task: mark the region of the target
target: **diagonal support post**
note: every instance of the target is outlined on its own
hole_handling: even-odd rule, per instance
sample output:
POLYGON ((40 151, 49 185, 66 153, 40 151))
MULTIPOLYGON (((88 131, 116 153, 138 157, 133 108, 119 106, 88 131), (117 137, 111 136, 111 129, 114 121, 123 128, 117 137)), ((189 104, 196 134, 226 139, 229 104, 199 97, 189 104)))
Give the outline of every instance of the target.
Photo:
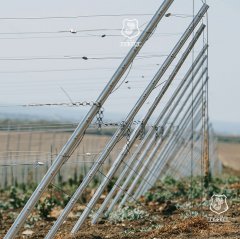
POLYGON ((90 124, 97 113, 100 107, 102 106, 109 96, 114 88, 117 84, 128 68, 145 43, 149 38, 154 30, 157 26, 160 21, 173 2, 175 0, 165 0, 159 8, 153 17, 137 40, 138 44, 134 45, 131 49, 118 68, 114 74, 109 82, 99 96, 96 102, 99 104, 93 105, 87 114, 79 124, 73 133, 56 158, 52 165, 47 172, 20 213, 7 233, 3 239, 11 239, 15 237, 21 227, 24 223, 43 193, 46 189, 62 166, 70 157, 80 143, 83 137, 86 130, 90 124))
MULTIPOLYGON (((199 22, 207 10, 209 6, 204 5, 199 12, 187 29, 179 41, 161 67, 149 85, 150 89, 150 93, 144 93, 137 103, 134 108, 137 107, 139 110, 141 106, 141 101, 145 101, 151 92, 151 86, 156 86, 155 82, 161 78, 173 60, 176 55, 184 44, 190 35, 189 35, 193 30, 199 22)), ((104 180, 97 190, 92 198, 81 216, 73 228, 71 233, 76 233, 83 223, 89 214, 91 210, 96 203, 98 199, 101 195, 104 189, 120 165, 124 157, 128 151, 129 147, 131 147, 138 134, 138 126, 134 131, 130 138, 128 145, 123 150, 119 157, 115 160, 113 165, 109 172, 106 176, 104 180)), ((144 118, 144 125, 150 117, 154 109, 157 105, 173 80, 171 77, 166 83, 147 114, 144 118)), ((204 25, 202 25, 197 32, 194 38, 189 45, 190 50, 197 40, 204 28, 204 25)), ((184 52, 183 59, 187 56, 189 52, 184 52)), ((174 77, 176 75, 177 71, 172 73, 174 77)), ((181 67, 181 63, 177 64, 181 67)), ((131 111, 129 115, 132 115, 131 111)))
MULTIPOLYGON (((122 136, 125 130, 131 122, 141 107, 157 84, 180 50, 191 34, 196 25, 198 24, 208 8, 208 5, 204 5, 201 10, 198 14, 194 19, 194 20, 183 36, 181 38, 179 42, 175 47, 155 76, 143 93, 127 117, 125 121, 125 126, 118 129, 110 141, 105 148, 103 152, 98 159, 96 163, 90 171, 82 183, 76 191, 64 210, 55 223, 53 227, 49 232, 46 238, 51 238, 56 232, 59 227, 63 222, 68 214, 71 210, 86 187, 92 178, 97 172, 105 160, 116 144, 122 136)), ((74 233, 75 228, 72 232, 74 233)), ((164 86, 168 84, 166 83, 164 86)))
POLYGON ((142 162, 153 145, 156 140, 155 135, 149 140, 148 134, 152 135, 155 131, 154 126, 157 126, 165 115, 175 99, 176 102, 166 117, 162 125, 163 129, 164 128, 169 118, 172 114, 178 104, 179 99, 181 98, 189 86, 191 81, 184 86, 192 72, 196 68, 193 74, 195 76, 200 69, 202 64, 206 61, 206 56, 200 61, 207 47, 206 45, 199 54, 191 68, 187 72, 185 76, 179 86, 175 91, 165 107, 151 129, 149 131, 145 138, 143 139, 143 143, 138 146, 141 147, 137 149, 137 154, 134 153, 133 157, 130 159, 128 164, 120 175, 117 181, 99 209, 93 218, 92 223, 96 223, 96 222, 99 217, 103 212, 113 195, 118 188, 122 180, 126 175, 130 166, 137 160, 137 161, 131 171, 128 175, 122 187, 121 185, 119 192, 111 204, 107 212, 107 214, 112 211, 113 207, 116 203, 116 202, 122 195, 125 191, 126 187, 142 162), (146 147, 142 153, 139 159, 136 159, 141 149, 147 143, 148 143, 146 147), (180 91, 184 92, 179 95, 178 95, 180 91), (183 85, 184 89, 182 91, 183 85))
MULTIPOLYGON (((134 131, 132 134, 128 143, 123 149, 119 156, 114 162, 114 163, 110 169, 104 180, 99 187, 85 210, 87 210, 83 212, 83 215, 86 215, 93 207, 94 206, 101 195, 108 182, 110 181, 114 174, 117 170, 127 154, 127 152, 132 146, 135 142, 139 134, 141 129, 141 125, 139 125, 134 131)), ((150 117, 156 108, 161 99, 175 77, 175 76, 182 65, 186 59, 191 50, 203 31, 205 26, 203 25, 202 25, 197 32, 194 38, 190 43, 186 50, 184 52, 181 58, 169 78, 166 84, 163 89, 162 89, 150 108, 145 116, 142 121, 144 126, 147 122, 147 121, 150 117)))
MULTIPOLYGON (((166 141, 161 138, 160 138, 155 146, 153 150, 147 159, 144 163, 144 164, 141 169, 139 173, 134 180, 131 185, 124 197, 120 204, 121 207, 126 201, 129 197, 129 195, 132 195, 132 192, 134 189, 141 176, 143 175, 144 171, 147 166, 152 160, 155 156, 158 151, 159 147, 161 146, 163 142, 166 143, 166 141)), ((182 111, 184 107, 191 95, 192 94, 188 94, 184 102, 178 111, 178 112, 175 116, 173 120, 173 124, 177 119, 178 117, 180 112, 182 111)), ((199 82, 201 78, 200 76, 199 78, 194 86, 195 89, 196 87, 199 82)), ((170 126, 169 128, 165 133, 165 135, 168 135, 170 132, 170 126)), ((150 174, 151 170, 151 168, 149 171, 150 174)), ((154 168, 154 164, 152 164, 153 166, 154 168)))

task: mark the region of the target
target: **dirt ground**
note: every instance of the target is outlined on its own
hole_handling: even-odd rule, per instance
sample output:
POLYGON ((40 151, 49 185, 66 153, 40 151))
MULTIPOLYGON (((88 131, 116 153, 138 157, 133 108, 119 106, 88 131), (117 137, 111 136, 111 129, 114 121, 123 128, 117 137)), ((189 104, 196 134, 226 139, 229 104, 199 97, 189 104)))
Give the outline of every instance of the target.
MULTIPOLYGON (((197 216, 188 212, 187 208, 179 208, 168 214, 164 213, 165 209, 169 207, 168 202, 146 202, 145 198, 140 198, 141 206, 147 214, 145 217, 134 220, 124 220, 120 222, 112 222, 107 219, 102 219, 97 225, 92 225, 90 218, 86 221, 78 233, 74 235, 70 235, 71 230, 84 208, 83 204, 77 204, 73 211, 68 218, 63 224, 56 237, 58 239, 109 239, 152 239, 173 238, 184 239, 189 238, 193 239, 197 238, 222 239, 228 238, 235 239, 240 239, 240 200, 229 202, 229 210, 221 215, 227 218, 227 222, 210 222, 209 217, 220 218, 211 212, 207 206, 200 206, 199 198, 192 202, 196 207, 194 211, 199 213, 197 216)), ((29 238, 33 239, 38 238, 44 238, 58 216, 61 209, 55 207, 50 216, 47 220, 40 220, 34 221, 34 216, 28 220, 32 221, 32 226, 26 225, 21 230, 17 238, 20 239, 29 238)), ((218 148, 219 156, 224 165, 230 168, 224 168, 225 172, 232 174, 233 173, 239 175, 240 165, 240 144, 230 143, 219 143, 218 148)), ((9 209, 0 216, 0 239, 4 236, 21 209, 9 209)), ((169 202, 173 205, 187 205, 189 202, 179 199, 169 202)), ((240 182, 230 186, 235 190, 240 190, 240 182)))
MULTIPOLYGON (((189 238, 214 238, 218 239, 222 238, 240 239, 240 205, 232 205, 231 210, 223 216, 228 216, 231 222, 219 222, 213 223, 209 222, 204 218, 202 216, 184 219, 179 218, 179 211, 175 211, 173 215, 167 216, 162 215, 161 210, 161 206, 157 204, 154 205, 147 205, 147 209, 150 217, 133 221, 129 221, 113 224, 107 221, 102 220, 98 225, 91 225, 90 220, 87 221, 76 235, 70 236, 69 232, 78 218, 75 214, 71 214, 69 219, 64 223, 56 238, 59 239, 105 239, 105 238, 112 239, 125 239, 143 238, 141 239, 176 238, 182 239, 189 238)), ((20 235, 16 238, 44 238, 44 237, 55 219, 56 218, 52 218, 47 221, 39 221, 34 228, 21 230, 20 235)), ((4 229, 2 232, 6 232, 6 228, 10 226, 10 220, 3 219, 4 229)))
MULTIPOLYGON (((97 225, 92 225, 90 218, 85 222, 77 234, 71 236, 70 232, 81 214, 86 207, 82 204, 77 204, 69 215, 68 219, 64 222, 55 238, 60 239, 136 239, 134 238, 149 239, 176 238, 183 239, 189 238, 193 239, 197 238, 222 239, 240 239, 240 204, 239 196, 233 200, 228 201, 229 210, 223 213, 219 216, 209 209, 209 205, 200 203, 209 201, 210 198, 204 198, 202 197, 189 200, 180 196, 170 201, 148 201, 147 196, 139 199, 139 207, 145 212, 144 216, 131 220, 128 219, 119 221, 114 221, 109 218, 100 220, 97 225), (220 218, 224 218, 225 222, 216 221, 220 218), (211 222, 211 218, 215 218, 216 222, 211 222)), ((47 219, 33 220, 36 216, 36 212, 33 213, 28 222, 20 231, 16 238, 19 239, 29 238, 33 239, 38 238, 44 238, 61 211, 61 208, 55 207, 47 219)), ((10 209, 4 212, 0 221, 0 239, 4 236, 21 209, 10 209)), ((228 186, 228 190, 238 191, 238 196, 240 191, 240 182, 234 182, 228 186)), ((155 193, 161 188, 155 188, 150 192, 155 193)), ((92 193, 89 191, 88 195, 89 199, 92 193)), ((98 202, 102 203, 104 197, 98 202)))

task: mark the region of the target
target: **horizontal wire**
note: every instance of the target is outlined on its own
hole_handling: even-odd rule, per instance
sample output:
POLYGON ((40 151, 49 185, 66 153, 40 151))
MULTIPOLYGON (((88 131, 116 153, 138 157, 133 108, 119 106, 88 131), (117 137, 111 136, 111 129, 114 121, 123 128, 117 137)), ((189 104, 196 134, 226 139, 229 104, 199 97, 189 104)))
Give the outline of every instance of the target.
MULTIPOLYGON (((58 154, 53 154, 49 151, 13 151, 9 150, 11 151, 4 151, 0 152, 0 154, 10 154, 14 153, 20 155, 18 154, 25 155, 30 155, 35 154, 33 155, 46 154, 56 155, 55 156, 58 154)), ((99 154, 100 153, 92 152, 87 152, 85 153, 80 153, 82 154, 77 153, 78 156, 90 156, 99 154)))
POLYGON ((0 32, 0 35, 20 35, 37 34, 58 34, 67 33, 76 34, 80 32, 87 32, 104 31, 119 31, 122 29, 118 28, 100 28, 98 29, 89 29, 73 30, 74 29, 67 30, 51 31, 45 31, 21 32, 0 32))
MULTIPOLYGON (((140 201, 133 197, 133 195, 128 193, 127 190, 123 190, 123 189, 120 185, 115 182, 113 182, 114 186, 115 186, 125 193, 134 201, 138 204, 140 204, 141 207, 142 205, 144 209, 145 208, 145 204, 144 206, 140 201)), ((145 179, 145 176, 140 176, 137 171, 134 170, 128 165, 124 162, 124 163, 129 169, 133 170, 135 174, 139 175, 140 177, 141 178, 151 186, 153 186, 148 182, 149 181, 145 179)), ((112 178, 106 177, 108 176, 99 170, 98 171, 99 173, 103 175, 103 176, 109 180, 109 182, 112 181, 112 178)), ((89 205, 86 205, 86 208, 88 208, 91 210, 93 209, 87 206, 89 205)), ((101 215, 97 212, 96 213, 97 215, 101 215)), ((93 162, 96 163, 97 163, 97 161, 93 162)), ((148 168, 147 170, 149 170, 148 168)), ((63 193, 65 193, 64 191, 63 193)))
MULTIPOLYGON (((20 166, 18 165, 25 166, 43 166, 48 164, 48 162, 42 162, 38 161, 40 162, 30 163, 20 163, 4 164, 0 164, 0 167, 5 167, 20 166)), ((90 163, 88 164, 92 163, 90 164, 97 162, 95 161, 81 161, 77 162, 68 162, 64 164, 75 164, 90 163)))
MULTIPOLYGON (((80 71, 97 70, 113 70, 116 68, 112 67, 90 67, 86 68, 81 68, 63 69, 50 69, 36 70, 32 70, 14 71, 0 71, 0 74, 13 74, 18 73, 16 74, 23 73, 39 73, 52 72, 56 72, 73 71, 80 71)), ((144 68, 155 66, 158 66, 158 64, 147 64, 145 65, 136 65, 135 64, 134 69, 139 67, 144 68)))
MULTIPOLYGON (((124 189, 125 195, 126 193, 129 197, 130 198, 134 201, 136 202, 136 204, 141 206, 147 211, 148 209, 143 203, 136 199, 126 191, 124 189)), ((116 183, 117 182, 112 181, 113 180, 105 175, 105 174, 98 170, 99 173, 103 175, 103 176, 109 180, 109 183, 111 180, 114 186, 115 186, 121 190, 122 190, 121 186, 116 183)), ((97 213, 96 211, 95 213, 99 215, 98 211, 97 213)))
MULTIPOLYGON (((9 123, 9 126, 16 127, 22 126, 20 127, 23 128, 25 127, 23 126, 28 126, 29 128, 29 124, 31 128, 32 127, 44 126, 44 121, 43 124, 29 122, 27 125, 27 123, 15 124, 9 123)), ((78 125, 78 122, 74 123, 69 123, 53 122, 52 124, 54 125, 46 125, 47 129, 49 127, 58 127, 59 125, 64 126, 74 126, 78 125)))
POLYGON ((100 68, 95 67, 93 68, 81 68, 65 69, 52 69, 46 70, 48 69, 44 70, 32 70, 16 71, 0 71, 0 74, 10 74, 14 73, 12 74, 18 73, 16 74, 23 73, 39 73, 52 72, 56 72, 73 71, 77 71, 94 70, 112 70, 115 68, 104 68, 98 67, 100 68))
MULTIPOLYGON (((7 79, 11 82, 1 82, 2 89, 4 87, 13 86, 22 87, 26 88, 26 86, 31 87, 40 85, 44 85, 53 86, 59 88, 61 88, 57 86, 63 84, 73 81, 73 82, 77 81, 76 83, 82 88, 90 86, 93 90, 92 85, 100 85, 108 83, 108 80, 109 76, 102 77, 96 76, 90 77, 92 76, 87 76, 89 77, 79 78, 61 78, 57 79, 57 78, 44 77, 44 79, 26 78, 25 79, 21 78, 12 78, 14 79, 9 78, 7 79), (23 79, 25 83, 26 82, 29 81, 27 85, 23 85, 22 83, 23 79), (10 81, 13 80, 18 80, 14 82, 10 81)), ((122 81, 126 84, 133 86, 133 87, 142 84, 149 83, 149 78, 153 78, 153 73, 143 75, 137 74, 139 72, 132 72, 132 73, 129 77, 129 79, 122 81)), ((182 78, 177 78, 178 81, 182 78)), ((70 87, 72 87, 71 84, 70 87)))
MULTIPOLYGON (((108 34, 104 33, 102 34, 93 34, 69 36, 36 36, 18 37, 0 37, 0 40, 13 40, 36 39, 51 39, 74 38, 98 38, 119 37, 123 37, 123 35, 119 34, 108 34)), ((173 34, 175 33, 170 33, 168 34, 160 34, 162 35, 156 34, 151 37, 153 38, 166 37, 170 37, 182 35, 180 33, 178 34, 179 33, 173 34)))
MULTIPOLYGON (((122 59, 126 56, 122 55, 124 56, 119 56, 99 57, 95 57, 77 56, 72 56, 54 57, 50 57, 46 56, 40 57, 18 57, 0 58, 0 61, 21 61, 40 60, 80 60, 78 59, 85 60, 113 60, 122 59)), ((136 57, 136 59, 140 59, 151 58, 169 56, 166 54, 161 54, 157 55, 140 55, 136 57)))
MULTIPOLYGON (((64 123, 58 122, 47 125, 46 124, 47 121, 43 121, 43 124, 37 123, 33 123, 29 122, 28 124, 26 123, 20 124, 2 123, 5 125, 4 127, 0 126, 0 129, 6 129, 4 130, 13 129, 32 129, 35 127, 42 127, 48 129, 48 128, 52 128, 64 126, 71 126, 76 127, 79 123, 80 122, 72 123, 64 123)), ((102 123, 107 125, 108 124, 120 124, 124 122, 120 121, 108 121, 104 122, 104 120, 102 123)), ((134 119, 133 124, 136 124, 141 123, 141 120, 135 120, 134 119)), ((90 124, 90 127, 94 125, 90 124)), ((1 126, 1 122, 0 120, 0 124, 1 126)), ((58 128, 61 129, 63 128, 58 128)))
MULTIPOLYGON (((37 17, 0 17, 0 20, 40 20, 57 19, 71 19, 84 18, 88 18, 107 17, 118 17, 137 16, 153 16, 153 13, 124 13, 120 14, 98 14, 86 15, 68 16, 55 16, 37 17)), ((169 13, 170 15, 168 16, 177 16, 188 17, 192 17, 192 15, 188 14, 169 13)))
POLYGON ((151 16, 154 14, 146 13, 125 13, 121 14, 100 14, 86 15, 68 16, 55 16, 37 17, 0 17, 0 20, 38 20, 55 19, 69 19, 86 18, 104 17, 114 17, 131 16, 151 16))
MULTIPOLYGON (((58 186, 57 186, 52 183, 50 184, 55 187, 55 188, 63 193, 69 197, 69 199, 71 199, 73 195, 74 194, 70 195, 68 193, 58 186)), ((131 198, 136 202, 136 204, 141 206, 147 210, 147 209, 144 204, 143 204, 139 201, 138 201, 130 195, 127 195, 131 198)), ((104 177, 108 179, 109 179, 104 173, 99 170, 98 169, 98 173, 99 173, 104 177)), ((91 208, 87 205, 85 203, 85 207, 91 210, 93 209, 91 208)), ((81 198, 78 198, 78 201, 81 201, 82 204, 83 202, 82 203, 81 198)), ((116 185, 117 187, 121 187, 115 183, 113 184, 116 185)), ((126 194, 128 194, 127 191, 126 194)))
MULTIPOLYGON (((35 129, 31 127, 27 128, 25 128, 21 130, 12 128, 11 129, 5 128, 0 128, 0 136, 3 135, 13 134, 17 132, 24 134, 36 134, 50 132, 71 132, 75 130, 75 127, 71 128, 57 129, 56 128, 52 129, 35 129), (5 133, 2 133, 3 132, 5 133)), ((112 127, 118 127, 122 125, 122 123, 120 122, 116 122, 104 123, 105 122, 101 123, 101 127, 107 127, 105 128, 112 127)), ((98 128, 99 124, 100 123, 96 123, 90 126, 89 130, 98 128)), ((141 124, 140 122, 134 122, 133 125, 136 125, 141 124)), ((148 124, 147 123, 146 127, 151 127, 154 125, 148 124)))
MULTIPOLYGON (((99 36, 103 36, 103 34, 95 34, 81 35, 79 36, 74 34, 89 32, 109 31, 119 31, 123 30, 119 28, 112 29, 108 28, 110 29, 104 28, 106 29, 90 29, 74 30, 74 32, 71 31, 73 31, 72 29, 68 30, 60 31, 54 31, 44 32, 40 31, 30 32, 0 32, 0 35, 33 35, 40 34, 38 35, 45 34, 61 34, 70 33, 75 35, 70 37, 76 37, 99 36)), ((183 33, 179 32, 157 32, 159 33, 155 33, 154 36, 173 36, 180 35, 183 33)), ((106 36, 124 36, 121 34, 106 34, 106 36)), ((139 32, 144 32, 144 30, 142 31, 139 32)), ((69 37, 67 36, 62 36, 65 37, 69 37)), ((56 37, 58 37, 57 35, 56 37)), ((2 39, 1 37, 0 39, 2 39)))
MULTIPOLYGON (((31 151, 25 152, 26 153, 21 153, 21 151, 17 152, 19 151, 14 152, 14 153, 11 151, 6 151, 3 153, 1 154, 10 155, 16 155, 14 154, 19 155, 21 154, 23 156, 27 156, 25 155, 32 156, 41 155, 45 155, 49 154, 49 155, 52 153, 48 152, 40 152, 36 153, 38 152, 35 153, 31 151)), ((0 157, 5 157, 4 155, 0 155, 0 157)))

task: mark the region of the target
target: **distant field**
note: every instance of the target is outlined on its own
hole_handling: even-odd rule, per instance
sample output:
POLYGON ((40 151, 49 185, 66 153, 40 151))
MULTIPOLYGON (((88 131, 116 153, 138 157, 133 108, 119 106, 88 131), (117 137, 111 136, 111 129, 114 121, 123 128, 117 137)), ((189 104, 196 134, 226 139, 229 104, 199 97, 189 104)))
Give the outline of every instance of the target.
MULTIPOLYGON (((0 131, 0 184, 5 185, 12 185, 17 180, 19 184, 22 182, 37 181, 39 182, 56 156, 60 151, 71 135, 71 132, 44 132, 36 130, 37 131, 22 131, 18 132, 12 131, 9 132, 5 131, 0 131), (43 163, 45 165, 36 167, 37 162, 43 163)), ((78 176, 87 174, 86 173, 97 158, 99 154, 110 139, 110 135, 100 135, 86 134, 82 142, 68 161, 63 167, 61 174, 64 181, 65 181, 76 172, 78 176)), ((126 139, 124 137, 116 146, 107 159, 101 169, 101 171, 106 172, 120 151, 126 139)), ((102 177, 100 173, 98 175, 102 177)))
MULTIPOLYGON (((63 146, 67 141, 72 133, 76 125, 51 122, 0 122, 0 182, 0 187, 6 185, 12 185, 17 179, 18 183, 23 182, 35 181, 39 182, 63 146), (45 163, 40 167, 35 167, 38 162, 45 163)), ((110 139, 115 129, 113 128, 108 128, 100 130, 92 128, 87 131, 83 140, 68 162, 63 167, 61 171, 61 175, 64 181, 68 180, 69 175, 74 175, 75 171, 78 176, 85 175, 107 143, 110 139)), ((236 137, 218 136, 218 151, 219 157, 225 166, 240 172, 240 138, 236 137)), ((116 146, 101 169, 106 172, 119 153, 122 147, 126 141, 126 137, 124 137, 116 146)), ((141 142, 137 141, 133 149, 141 142)))
POLYGON ((218 145, 218 151, 219 159, 222 161, 223 165, 232 169, 240 172, 240 143, 232 142, 219 142, 218 145))

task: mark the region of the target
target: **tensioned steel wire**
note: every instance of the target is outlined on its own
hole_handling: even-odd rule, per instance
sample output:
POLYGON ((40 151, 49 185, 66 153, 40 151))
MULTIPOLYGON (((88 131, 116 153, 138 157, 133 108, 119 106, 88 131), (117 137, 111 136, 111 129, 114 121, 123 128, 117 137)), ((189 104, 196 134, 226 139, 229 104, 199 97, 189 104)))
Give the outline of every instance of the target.
MULTIPOLYGON (((41 182, 35 191, 30 199, 26 204, 22 211, 4 238, 10 238, 15 236, 19 230, 21 225, 24 223, 31 210, 35 205, 41 196, 43 192, 49 184, 54 177, 61 166, 69 158, 76 148, 80 143, 83 136, 91 121, 98 112, 100 107, 92 106, 90 110, 83 120, 79 125, 69 140, 68 146, 67 144, 63 149, 60 156, 58 156, 41 182), (64 156, 61 155, 64 154, 64 156)), ((113 88, 116 86, 124 72, 126 72, 127 68, 138 53, 142 47, 141 44, 140 46, 132 48, 115 73, 108 84, 100 95, 97 101, 102 105, 106 100, 110 94, 113 88)), ((146 28, 146 32, 141 34, 137 41, 144 44, 153 30, 161 19, 166 11, 170 6, 173 1, 169 0, 163 3, 158 11, 154 16, 146 28)))
MULTIPOLYGON (((115 161, 112 165, 116 165, 116 171, 120 165, 125 167, 128 170, 133 173, 145 184, 141 192, 147 191, 145 190, 151 186, 152 188, 159 176, 155 173, 152 173, 149 178, 145 178, 145 175, 150 174, 151 170, 150 166, 146 166, 145 169, 146 174, 141 176, 139 169, 136 170, 129 162, 128 160, 134 153, 131 148, 130 144, 134 134, 139 131, 144 135, 145 126, 148 126, 148 130, 154 127, 160 128, 163 124, 155 125, 146 123, 152 115, 149 115, 146 119, 138 121, 134 125, 134 114, 128 119, 121 122, 105 122, 101 114, 102 102, 98 101, 75 102, 70 99, 71 103, 60 103, 39 104, 27 105, 32 107, 43 106, 55 106, 59 104, 59 106, 90 106, 90 110, 87 116, 82 122, 86 119, 87 123, 82 129, 80 124, 77 128, 80 134, 77 135, 75 130, 73 135, 75 135, 76 139, 68 150, 62 153, 57 154, 57 158, 62 158, 64 163, 68 164, 67 160, 74 152, 77 147, 81 141, 89 126, 93 128, 96 127, 100 129, 100 130, 105 127, 119 127, 119 135, 115 133, 112 138, 116 137, 113 147, 108 142, 106 145, 106 156, 104 151, 94 154, 98 157, 104 159, 107 155, 109 153, 113 151, 113 149, 118 142, 126 137, 126 159, 122 158, 119 166, 115 161), (93 119, 93 115, 97 115, 95 125, 89 123, 93 119), (107 148, 109 145, 109 149, 107 148)), ((32 209, 33 205, 35 205, 40 196, 42 191, 46 189, 48 185, 52 185, 60 191, 63 190, 56 185, 53 185, 51 181, 52 177, 47 173, 46 180, 39 184, 39 186, 32 196, 27 204, 9 231, 5 238, 9 238, 14 237, 25 220, 27 216, 32 209)), ((93 161, 71 162, 74 163, 93 163, 93 167, 96 167, 96 171, 92 172, 94 177, 97 173, 103 175, 103 182, 108 183, 112 178, 115 173, 115 171, 112 173, 106 173, 101 171, 101 166, 106 162, 102 159, 101 163, 99 159, 99 162, 93 161)), ((92 205, 90 200, 90 204, 87 204, 83 214, 86 213, 83 217, 79 219, 78 223, 73 227, 72 233, 77 232, 82 222, 84 222, 88 213, 94 207, 95 201, 92 205)), ((69 131, 73 130, 76 125, 72 124, 62 125, 63 128, 54 125, 50 126, 45 130, 48 132, 59 130, 59 132, 69 131)), ((63 219, 65 219, 66 213, 62 218, 60 214, 60 216, 46 237, 47 238, 52 238, 56 233, 63 219)), ((193 176, 193 167, 195 168, 197 164, 193 163, 193 158, 196 163, 198 159, 195 160, 199 153, 198 148, 191 146, 191 177, 193 176)), ((125 77, 123 81, 119 81, 115 86, 117 90, 121 88, 125 82, 131 69, 133 61, 129 59, 128 66, 130 65, 130 68, 125 77)), ((178 124, 172 126, 171 120, 167 122, 168 126, 172 130, 169 133, 168 138, 178 131, 178 124)), ((189 141, 187 142, 191 142, 191 145, 195 142, 193 137, 194 133, 195 125, 193 117, 193 109, 192 111, 192 119, 188 122, 192 122, 191 128, 192 130, 192 134, 189 141)), ((58 167, 55 161, 50 168, 49 172, 51 171, 52 175, 62 167, 60 163, 58 167)), ((72 202, 73 203, 77 202, 79 198, 79 194, 77 197, 75 195, 77 191, 70 196, 68 192, 61 191, 69 197, 71 203, 71 198, 74 198, 72 202)), ((124 191, 127 196, 133 201, 138 204, 144 207, 137 199, 134 195, 130 194, 126 191, 124 191)), ((122 185, 118 183, 112 184, 119 189, 119 191, 123 190, 122 185)), ((177 151, 176 157, 173 154, 172 157, 176 158, 181 162, 184 162, 179 157, 179 151, 175 150, 177 151)), ((141 162, 137 157, 136 162, 141 168, 145 165, 141 162)), ((172 16, 181 17, 192 17, 192 16, 181 16, 181 14, 172 14, 172 16)), ((193 108, 193 104, 195 97, 192 90, 192 110, 193 108)), ((102 191, 97 191, 96 198, 102 194, 102 191)), ((69 207, 64 209, 68 214, 71 209, 69 207)), ((24 130, 30 130, 32 126, 26 126, 24 130)), ((89 155, 93 156, 94 152, 89 150, 89 155)), ((38 155, 37 150, 35 153, 32 153, 33 157, 38 155)), ((154 85, 153 89, 150 92, 154 89, 160 85, 154 85)), ((107 96, 107 95, 103 97, 103 103, 107 96)), ((157 130, 155 137, 157 137, 159 132, 157 130)), ((17 157, 20 151, 16 151, 16 155, 17 157)), ((86 156, 86 154, 79 154, 79 156, 86 156)), ((194 10, 193 9, 193 19, 195 18, 194 10)), ((114 91, 114 86, 109 93, 114 91)), ((97 59, 105 59, 104 57, 100 57, 97 59)), ((197 142, 201 142, 201 138, 196 141, 197 142)), ((93 177, 90 174, 85 177, 93 177)), ((197 36, 194 33, 194 28, 193 31, 193 36, 197 36)), ((41 19, 34 18, 34 20, 39 20, 41 19)), ((113 58, 108 58, 109 60, 113 60, 113 58)), ((167 80, 161 83, 167 83, 167 80)), ((7 130, 5 127, 1 130, 7 130)), ((41 148, 39 148, 39 152, 41 152, 41 148)), ((159 160, 155 162, 159 164, 159 160)), ((184 172, 180 170, 180 173, 184 173, 184 172)), ((203 18, 203 15, 198 16, 203 18)), ((160 89, 163 90, 164 86, 160 89)), ((121 155, 122 151, 118 154, 121 155)), ((193 66, 193 60, 192 62, 192 68, 193 66)), ((52 156, 56 156, 53 153, 52 156)), ((165 162, 168 162, 167 158, 165 162)), ((186 162, 190 162, 187 159, 186 162)), ((10 20, 15 20, 13 19, 7 19, 10 20)), ((193 55, 194 60, 194 52, 193 55)), ((8 151, 9 153, 12 151, 8 151)), ((35 162, 36 164, 39 162, 35 162)), ((203 80, 202 85, 203 87, 203 80)), ((137 107, 136 112, 137 114, 137 107)))
MULTIPOLYGON (((88 206, 87 210, 84 211, 82 215, 79 219, 79 220, 76 224, 72 231, 72 233, 75 233, 79 228, 83 222, 86 218, 90 211, 88 206)), ((91 207, 96 203, 96 199, 98 198, 102 191, 108 181, 107 180, 103 182, 105 185, 101 187, 101 186, 99 187, 96 193, 97 197, 93 197, 89 203, 89 205, 93 205, 91 207)), ((109 176, 110 174, 112 178, 112 176, 117 168, 118 168, 118 164, 122 162, 119 159, 120 159, 119 157, 118 161, 116 159, 115 163, 116 162, 112 167, 113 171, 109 171, 109 176)), ((183 57, 187 57, 186 56, 187 53, 189 52, 185 53, 185 56, 181 56, 183 57)), ((199 29, 197 35, 199 35, 200 31, 199 29)), ((191 43, 192 45, 194 41, 192 41, 189 46, 190 47, 191 43)), ((180 41, 181 43, 181 40, 180 41)), ((167 86, 167 83, 166 84, 167 86)))
MULTIPOLYGON (((144 154, 139 159, 138 158, 134 160, 138 161, 135 163, 138 164, 141 159, 143 159, 145 156, 143 156, 144 154)), ((153 140, 154 140, 153 142, 150 141, 148 144, 152 144, 154 142, 154 145, 156 141, 155 141, 154 137, 153 140), (155 141, 155 142, 154 141, 155 141)), ((114 192, 111 192, 108 194, 107 199, 109 197, 109 195, 114 192)), ((171 101, 174 98, 170 99, 170 103, 171 103, 171 101)), ((142 147, 142 145, 139 145, 139 147, 142 147)), ((158 135, 158 137, 162 137, 161 135, 160 136, 158 135)), ((121 178, 122 181, 122 178, 120 177, 118 180, 121 178)), ((129 176, 131 175, 131 172, 129 176)), ((171 111, 173 110, 171 109, 171 111)), ((134 167, 136 167, 135 165, 134 167)), ((122 174, 121 176, 123 176, 122 174)), ((182 86, 182 85, 179 85, 182 86)), ((164 126, 164 123, 163 123, 164 126)), ((166 129, 164 130, 165 131, 166 129)), ((146 149, 145 149, 146 152, 146 149)), ((166 120, 165 121, 166 122, 166 120)), ((137 168, 136 169, 137 170, 137 168)), ((105 200, 105 201, 107 201, 105 200)), ((199 67, 198 67, 199 68, 199 67)), ((182 84, 183 84, 183 83, 182 84)), ((180 88, 179 89, 180 89, 180 88)), ((184 92, 184 91, 183 91, 184 92)), ((169 117, 169 116, 168 116, 169 117)), ((170 125, 171 126, 171 125, 170 125)), ((177 130, 177 129, 176 129, 177 130)), ((113 189, 112 189, 113 190, 113 189)), ((125 190, 125 189, 124 189, 125 190)), ((105 202, 104 202, 105 203, 105 202)))

